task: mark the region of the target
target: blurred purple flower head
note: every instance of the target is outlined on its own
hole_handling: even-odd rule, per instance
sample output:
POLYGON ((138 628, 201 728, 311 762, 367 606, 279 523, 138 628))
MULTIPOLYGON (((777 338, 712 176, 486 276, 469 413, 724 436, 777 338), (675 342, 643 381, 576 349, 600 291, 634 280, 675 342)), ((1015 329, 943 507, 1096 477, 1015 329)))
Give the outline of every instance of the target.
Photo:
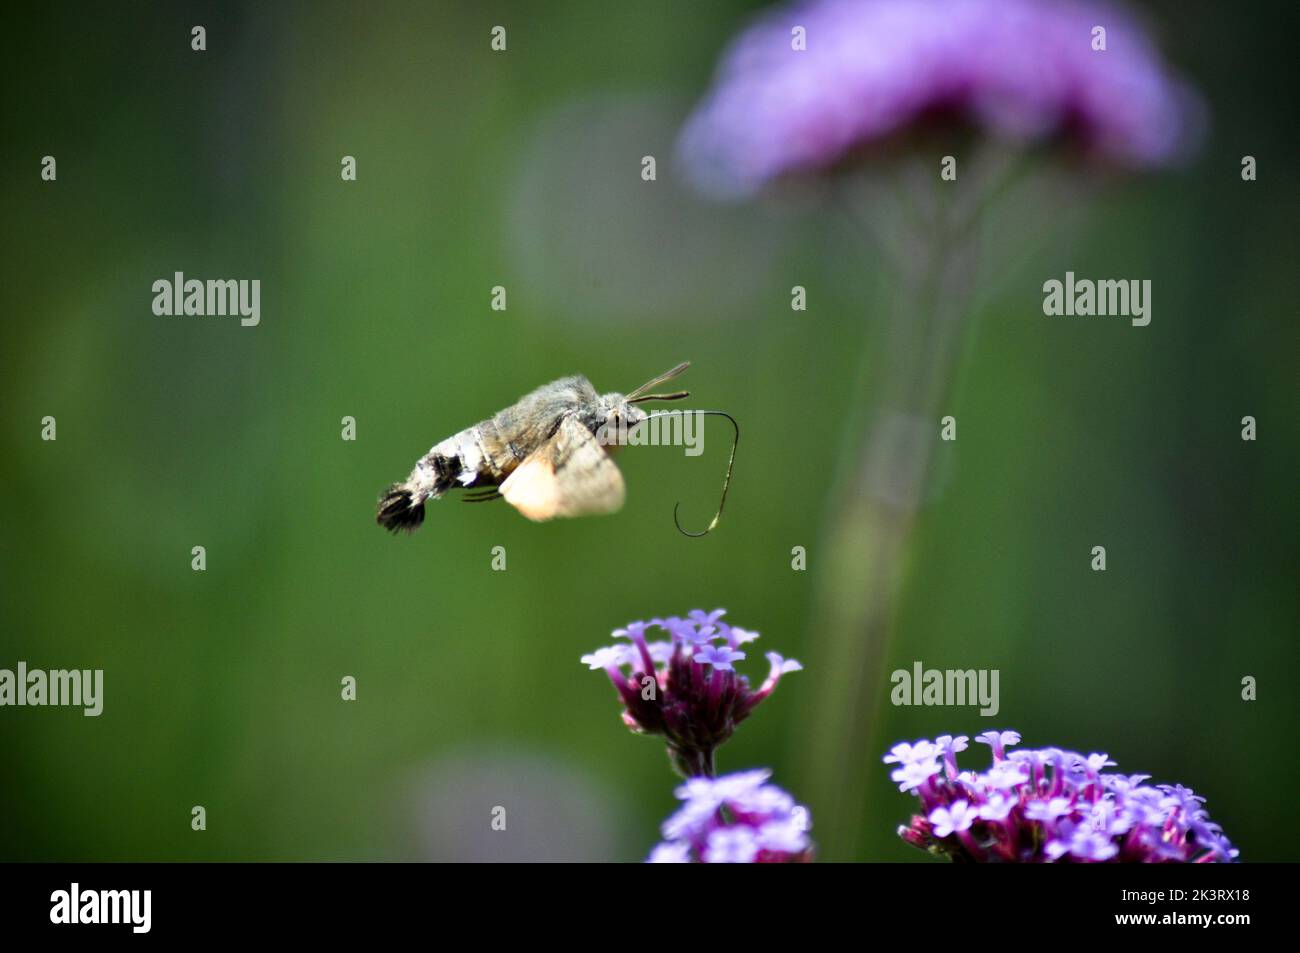
POLYGON ((1103 773, 1102 768, 1116 765, 1106 754, 1084 755, 1056 748, 1005 752, 1005 746, 1018 744, 1020 737, 1016 732, 987 732, 975 739, 993 747, 994 765, 984 774, 944 772, 936 758, 939 747, 925 740, 897 745, 882 760, 896 766, 890 775, 903 791, 913 791, 922 809, 898 835, 910 845, 963 862, 1234 862, 1239 854, 1201 806, 1205 799, 1180 785, 1144 786, 1147 776, 1103 773))
POLYGON ((747 678, 734 670, 733 663, 747 657, 737 646, 757 639, 759 635, 722 622, 723 609, 707 614, 695 609, 684 619, 677 617, 632 623, 612 634, 630 643, 600 648, 580 659, 592 669, 604 668, 624 704, 623 721, 634 731, 665 736, 674 764, 685 777, 712 774, 713 750, 729 738, 737 724, 746 718, 775 688, 782 675, 802 668, 799 662, 768 652, 769 674, 755 691, 747 678), (647 642, 647 632, 656 627, 667 635, 667 641, 647 642))
POLYGON ((678 147, 691 179, 705 192, 732 196, 749 194, 786 173, 827 169, 860 149, 895 136, 924 119, 953 116, 996 137, 1027 143, 1065 137, 1095 157, 1124 166, 1141 167, 1171 163, 1199 132, 1200 102, 1164 65, 1142 26, 1121 7, 1096 0, 807 0, 766 13, 740 35, 723 58, 711 92, 688 121, 678 147), (1104 27, 1106 50, 1093 50, 1093 27, 1104 27), (794 49, 792 29, 804 29, 806 49, 794 49))
POLYGON ((804 862, 812 860, 813 848, 807 834, 810 824, 808 811, 783 790, 766 782, 772 772, 762 769, 726 775, 715 779, 701 777, 691 778, 674 792, 685 804, 662 825, 664 841, 655 848, 647 860, 652 863, 761 863, 804 862))

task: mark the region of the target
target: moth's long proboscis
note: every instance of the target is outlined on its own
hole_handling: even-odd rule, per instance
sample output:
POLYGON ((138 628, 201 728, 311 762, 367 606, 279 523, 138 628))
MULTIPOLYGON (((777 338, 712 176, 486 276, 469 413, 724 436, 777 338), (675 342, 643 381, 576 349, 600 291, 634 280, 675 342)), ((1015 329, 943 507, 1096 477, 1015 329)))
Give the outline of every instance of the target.
POLYGON ((691 538, 698 538, 708 535, 717 527, 724 509, 734 466, 734 462, 739 440, 739 427, 737 421, 728 413, 717 410, 691 410, 689 411, 664 411, 649 415, 645 419, 663 416, 673 416, 686 413, 721 416, 729 420, 734 430, 734 437, 718 508, 712 520, 705 530, 698 532, 687 531, 681 525, 678 514, 681 502, 676 503, 674 507, 674 522, 679 532, 691 538))

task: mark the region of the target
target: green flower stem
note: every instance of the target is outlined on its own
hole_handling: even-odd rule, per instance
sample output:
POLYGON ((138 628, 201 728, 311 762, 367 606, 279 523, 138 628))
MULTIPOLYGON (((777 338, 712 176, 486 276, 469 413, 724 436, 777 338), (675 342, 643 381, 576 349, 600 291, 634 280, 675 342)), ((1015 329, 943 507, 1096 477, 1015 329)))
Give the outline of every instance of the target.
POLYGON ((856 462, 837 495, 818 555, 819 581, 814 603, 811 668, 825 680, 804 725, 805 780, 827 859, 854 859, 863 836, 869 772, 880 767, 871 730, 882 699, 891 623, 905 577, 913 526, 925 495, 935 443, 939 438, 941 411, 951 387, 972 296, 977 229, 949 203, 940 203, 934 175, 923 187, 934 191, 912 197, 911 210, 931 209, 925 220, 910 222, 913 242, 893 255, 898 300, 889 317, 884 353, 865 355, 877 392, 866 438, 852 457, 856 462))

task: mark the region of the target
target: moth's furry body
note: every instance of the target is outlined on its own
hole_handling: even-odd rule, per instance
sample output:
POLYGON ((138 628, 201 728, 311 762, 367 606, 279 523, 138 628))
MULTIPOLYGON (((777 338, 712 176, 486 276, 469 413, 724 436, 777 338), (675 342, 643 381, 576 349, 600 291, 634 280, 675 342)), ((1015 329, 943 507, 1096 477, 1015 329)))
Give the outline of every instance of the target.
MULTIPOLYGON (((612 511, 622 505, 623 493, 622 475, 599 447, 596 436, 604 424, 616 428, 621 419, 629 428, 646 418, 646 413, 629 401, 637 398, 615 393, 599 395, 585 376, 577 375, 545 384, 497 414, 434 445, 417 463, 406 481, 392 485, 380 500, 377 521, 390 530, 414 530, 423 522, 425 501, 439 498, 452 489, 499 488, 526 463, 536 466, 535 479, 515 482, 501 493, 531 520, 612 511)), ((498 494, 485 493, 479 499, 496 499, 498 494)))

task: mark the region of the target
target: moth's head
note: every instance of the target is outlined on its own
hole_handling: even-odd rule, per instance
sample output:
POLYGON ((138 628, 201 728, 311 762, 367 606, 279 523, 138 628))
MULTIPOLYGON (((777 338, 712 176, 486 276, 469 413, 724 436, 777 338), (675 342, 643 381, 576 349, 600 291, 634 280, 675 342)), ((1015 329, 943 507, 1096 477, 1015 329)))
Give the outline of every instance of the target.
POLYGON ((648 401, 672 401, 686 398, 690 393, 683 391, 664 394, 648 393, 652 388, 681 374, 690 364, 685 362, 649 381, 627 395, 612 393, 600 396, 584 421, 604 446, 625 443, 629 431, 647 418, 649 414, 636 405, 648 401))
POLYGON ((602 445, 616 445, 626 442, 627 433, 634 427, 646 419, 648 415, 646 411, 632 403, 623 394, 609 393, 599 397, 591 413, 591 420, 584 421, 598 438, 602 445))

